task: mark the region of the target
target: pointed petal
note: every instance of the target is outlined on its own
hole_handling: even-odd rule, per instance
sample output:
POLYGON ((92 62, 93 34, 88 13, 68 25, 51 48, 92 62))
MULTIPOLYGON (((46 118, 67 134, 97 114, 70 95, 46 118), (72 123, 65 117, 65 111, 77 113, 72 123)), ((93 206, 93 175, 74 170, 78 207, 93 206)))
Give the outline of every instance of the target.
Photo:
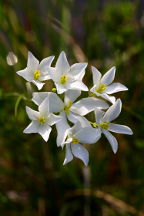
POLYGON ((62 118, 61 116, 58 116, 51 113, 49 116, 48 120, 48 124, 51 126, 60 121, 62 118))
POLYGON ((18 75, 22 77, 27 81, 31 82, 33 79, 33 74, 27 69, 29 68, 26 68, 22 70, 16 72, 18 75))
POLYGON ((38 125, 37 121, 32 121, 28 126, 28 127, 24 129, 23 133, 29 134, 32 133, 38 133, 39 127, 39 123, 38 125))
POLYGON ((70 69, 70 72, 68 72, 74 76, 76 76, 85 71, 86 67, 87 67, 87 63, 76 63, 72 65, 70 69))
POLYGON ((95 115, 95 119, 97 124, 100 124, 100 122, 105 112, 97 108, 94 110, 95 115))
POLYGON ((101 80, 101 83, 103 83, 107 85, 111 84, 113 82, 115 75, 116 67, 112 67, 110 70, 105 73, 101 80))
POLYGON ((114 153, 116 153, 118 149, 118 143, 116 139, 110 132, 106 130, 102 130, 102 131, 108 140, 111 146, 114 153))
POLYGON ((56 69, 60 71, 62 73, 60 74, 65 74, 66 73, 70 70, 70 66, 67 60, 65 52, 62 51, 60 54, 56 63, 56 69))
POLYGON ((67 131, 70 127, 67 122, 66 116, 64 112, 63 112, 59 115, 63 118, 57 123, 56 122, 57 136, 57 146, 61 146, 63 145, 65 140, 67 136, 67 131))
POLYGON ((33 92, 33 95, 32 100, 36 105, 40 105, 48 95, 50 93, 48 92, 33 92))
POLYGON ((48 141, 50 133, 52 129, 51 128, 48 124, 43 124, 45 125, 40 125, 38 133, 39 133, 46 142, 48 141))
POLYGON ((87 150, 88 149, 85 149, 82 145, 78 144, 71 144, 71 147, 73 155, 78 158, 82 160, 87 167, 89 159, 89 154, 87 150))
POLYGON ((39 108, 38 108, 41 115, 48 116, 49 112, 49 97, 46 97, 42 103, 40 104, 39 108))
POLYGON ((101 131, 100 129, 96 129, 92 127, 86 127, 84 128, 83 128, 76 133, 75 136, 77 138, 80 140, 80 143, 85 144, 92 144, 96 142, 96 141, 100 139, 101 135, 101 131))
POLYGON ((81 127, 86 127, 90 126, 90 124, 88 120, 86 118, 71 112, 70 111, 69 115, 67 115, 68 120, 73 123, 76 124, 77 121, 79 121, 81 125, 81 127))
POLYGON ((73 112, 83 116, 94 110, 99 107, 100 108, 101 108, 105 109, 109 107, 107 103, 105 101, 98 99, 97 99, 93 97, 88 97, 90 98, 84 98, 77 102, 72 105, 71 110, 73 112))
POLYGON ((70 144, 66 144, 66 153, 65 158, 63 164, 64 165, 71 161, 73 158, 73 156, 70 148, 70 144))
POLYGON ((86 85, 81 81, 77 80, 78 81, 75 81, 71 83, 69 83, 69 89, 76 90, 88 91, 88 89, 86 85))
POLYGON ((117 118, 119 115, 121 111, 122 105, 122 103, 120 99, 116 99, 118 100, 111 106, 110 107, 106 112, 104 116, 103 117, 103 121, 110 122, 117 118))
POLYGON ((57 82, 60 78, 59 72, 58 74, 57 71, 55 68, 51 67, 49 67, 48 70, 48 72, 51 78, 54 82, 57 82))
POLYGON ((115 103, 116 99, 114 96, 110 96, 105 93, 97 95, 99 94, 97 93, 95 94, 98 96, 100 96, 113 104, 115 103))
POLYGON ((27 67, 34 70, 38 68, 39 62, 31 52, 29 50, 28 54, 28 58, 27 67))
POLYGON ((133 133, 131 129, 127 126, 123 125, 110 123, 109 126, 108 130, 116 133, 125 134, 132 135, 133 133))
POLYGON ((39 70, 42 72, 48 72, 48 69, 52 62, 54 58, 54 56, 50 56, 50 57, 45 58, 40 62, 39 66, 39 70))
POLYGON ((114 83, 110 85, 106 88, 105 92, 108 94, 112 94, 117 92, 124 91, 128 90, 128 88, 120 83, 114 83))
POLYGON ((91 69, 92 69, 93 81, 94 85, 98 86, 100 82, 100 80, 102 75, 101 74, 96 68, 92 66, 91 69))
POLYGON ((29 118, 29 119, 33 120, 37 120, 39 116, 39 112, 36 111, 27 106, 26 107, 26 111, 29 118))
POLYGON ((67 87, 59 83, 55 83, 58 95, 59 94, 61 94, 67 91, 69 89, 65 88, 67 87))
POLYGON ((69 91, 66 91, 65 95, 65 99, 64 100, 66 105, 69 101, 75 102, 74 101, 80 96, 81 92, 80 90, 68 90, 69 91))
POLYGON ((45 83, 43 83, 37 80, 32 80, 32 84, 33 83, 37 86, 38 90, 41 90, 43 86, 45 83))
POLYGON ((63 102, 56 93, 50 92, 49 95, 49 111, 52 112, 56 112, 54 113, 61 112, 63 110, 64 104, 63 102))

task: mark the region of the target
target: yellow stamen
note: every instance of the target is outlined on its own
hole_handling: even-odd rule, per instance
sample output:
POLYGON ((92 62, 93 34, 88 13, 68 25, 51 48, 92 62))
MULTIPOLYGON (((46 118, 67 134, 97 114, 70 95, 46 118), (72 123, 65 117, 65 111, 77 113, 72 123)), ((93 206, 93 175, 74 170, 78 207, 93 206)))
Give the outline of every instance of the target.
POLYGON ((96 88, 96 92, 101 93, 107 88, 107 85, 105 84, 101 84, 97 87, 99 88, 96 88))
POLYGON ((40 75, 40 70, 35 70, 34 73, 34 79, 37 80, 39 79, 40 75))
POLYGON ((101 128, 107 130, 109 127, 110 122, 102 122, 100 125, 101 128))
POLYGON ((63 84, 64 84, 68 81, 68 77, 65 75, 61 75, 60 79, 60 83, 63 84))
POLYGON ((52 88, 52 92, 56 93, 55 92, 57 91, 56 88, 52 88))
POLYGON ((40 124, 45 124, 46 122, 46 121, 45 117, 40 117, 38 120, 40 124))
POLYGON ((78 144, 80 142, 79 139, 78 139, 74 137, 73 138, 71 142, 73 144, 78 144))
POLYGON ((65 105, 64 107, 64 111, 67 113, 65 114, 69 114, 69 109, 70 109, 72 105, 72 101, 69 101, 68 105, 65 105))
POLYGON ((90 124, 92 125, 93 128, 98 128, 98 124, 95 122, 90 124))

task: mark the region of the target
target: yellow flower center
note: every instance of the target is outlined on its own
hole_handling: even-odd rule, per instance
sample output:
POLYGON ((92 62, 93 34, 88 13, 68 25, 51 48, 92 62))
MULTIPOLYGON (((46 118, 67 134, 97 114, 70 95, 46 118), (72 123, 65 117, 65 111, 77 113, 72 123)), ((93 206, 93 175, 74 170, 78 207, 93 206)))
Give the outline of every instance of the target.
POLYGON ((98 124, 94 122, 95 123, 91 123, 91 124, 93 128, 98 128, 98 124))
POLYGON ((45 117, 40 117, 38 120, 40 124, 45 124, 46 122, 46 121, 45 117))
POLYGON ((109 126, 110 122, 102 122, 100 125, 101 128, 107 130, 109 126))
POLYGON ((40 76, 40 70, 35 70, 34 73, 34 80, 38 80, 40 76))
POLYGON ((65 75, 61 75, 60 79, 60 83, 63 84, 64 84, 68 81, 68 77, 65 75))
POLYGON ((74 137, 73 138, 71 142, 73 144, 78 144, 80 142, 79 139, 78 139, 74 137))
POLYGON ((72 105, 72 101, 69 101, 68 105, 65 105, 64 107, 64 111, 67 113, 65 114, 69 114, 69 109, 70 109, 72 105))
POLYGON ((96 92, 101 93, 105 90, 107 86, 105 85, 107 84, 101 84, 97 87, 99 88, 96 88, 96 92))

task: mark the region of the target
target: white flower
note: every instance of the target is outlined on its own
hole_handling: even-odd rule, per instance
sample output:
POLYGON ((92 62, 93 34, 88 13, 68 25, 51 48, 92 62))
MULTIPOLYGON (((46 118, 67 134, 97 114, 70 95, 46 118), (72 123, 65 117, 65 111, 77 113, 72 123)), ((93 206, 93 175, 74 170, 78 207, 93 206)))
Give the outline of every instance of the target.
POLYGON ((110 107, 109 108, 106 112, 104 112, 101 110, 97 109, 95 110, 95 114, 96 122, 92 123, 92 125, 95 129, 97 134, 101 134, 102 133, 105 135, 109 142, 111 146, 114 153, 116 153, 118 148, 118 143, 116 139, 109 131, 122 134, 126 134, 131 135, 133 134, 132 130, 128 127, 124 125, 116 124, 110 122, 112 121, 118 117, 121 111, 122 104, 120 99, 117 99, 115 103, 110 107))
POLYGON ((102 78, 102 74, 94 67, 92 67, 93 80, 94 86, 89 90, 92 92, 97 96, 99 97, 99 96, 113 103, 115 102, 115 97, 111 96, 108 95, 110 95, 117 92, 129 90, 125 86, 119 83, 115 83, 111 84, 113 82, 115 75, 116 68, 114 67, 113 67, 106 73, 105 73, 102 78))
POLYGON ((67 130, 67 137, 62 146, 66 145, 66 154, 65 159, 63 164, 65 165, 66 164, 72 160, 74 156, 82 160, 86 166, 87 166, 89 159, 89 154, 87 150, 80 144, 92 144, 96 142, 100 137, 100 135, 95 133, 95 129, 91 127, 81 127, 83 126, 79 123, 81 122, 77 122, 73 127, 67 130))
POLYGON ((56 64, 55 68, 51 67, 50 67, 49 71, 50 71, 51 78, 54 82, 56 86, 58 94, 61 94, 65 92, 69 89, 73 89, 85 91, 88 91, 88 89, 86 85, 82 82, 82 79, 85 73, 85 69, 87 65, 87 63, 77 63, 70 66, 67 60, 66 56, 64 52, 61 52, 56 63, 56 64))
POLYGON ((57 96, 57 94, 51 92, 47 93, 43 92, 38 93, 38 92, 33 93, 33 97, 32 99, 38 106, 43 101, 45 97, 49 97, 49 106, 50 112, 60 113, 61 119, 60 121, 56 123, 57 133, 58 133, 57 138, 57 146, 61 146, 63 141, 65 140, 66 135, 66 131, 69 126, 67 120, 67 118, 70 122, 75 123, 78 121, 85 122, 87 121, 83 116, 96 109, 97 107, 105 109, 109 107, 107 103, 105 101, 92 97, 88 98, 84 98, 74 103, 75 100, 80 96, 81 92, 82 91, 76 90, 69 90, 65 93, 64 102, 57 96))
POLYGON ((39 62, 34 56, 31 52, 28 52, 28 56, 27 67, 24 69, 17 72, 17 74, 18 74, 23 77, 23 78, 29 82, 31 82, 35 84, 39 90, 43 87, 44 83, 41 81, 44 81, 50 79, 50 77, 48 73, 48 69, 52 62, 54 58, 54 56, 51 56, 44 59, 39 63, 39 62))
POLYGON ((24 133, 39 133, 45 141, 48 141, 51 130, 51 127, 49 127, 53 125, 62 119, 61 118, 61 117, 55 115, 49 112, 49 98, 47 97, 40 105, 38 108, 38 111, 36 111, 28 107, 26 107, 26 111, 29 117, 32 121, 24 131, 24 133))

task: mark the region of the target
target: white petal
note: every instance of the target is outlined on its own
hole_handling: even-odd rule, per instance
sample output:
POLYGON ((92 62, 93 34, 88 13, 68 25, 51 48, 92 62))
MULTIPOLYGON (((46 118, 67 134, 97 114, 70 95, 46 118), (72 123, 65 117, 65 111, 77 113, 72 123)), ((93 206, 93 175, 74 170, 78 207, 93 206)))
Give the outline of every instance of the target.
POLYGON ((110 125, 109 123, 109 127, 108 130, 116 133, 125 134, 132 135, 133 134, 132 130, 128 127, 124 125, 116 124, 111 123, 110 125))
POLYGON ((50 93, 48 92, 34 92, 33 95, 32 100, 36 105, 40 105, 48 95, 50 93))
POLYGON ((73 159, 73 156, 71 152, 70 145, 71 144, 66 144, 66 154, 65 159, 63 163, 63 165, 67 164, 69 162, 73 159))
POLYGON ((64 112, 59 115, 63 118, 57 123, 56 122, 57 136, 57 146, 61 146, 63 145, 65 140, 67 136, 67 131, 70 127, 67 122, 66 116, 64 112))
POLYGON ((49 67, 51 64, 54 58, 54 56, 50 56, 50 57, 45 58, 40 62, 39 66, 39 70, 43 72, 47 72, 49 68, 49 67))
POLYGON ((39 112, 36 111, 27 106, 26 105, 26 110, 28 117, 32 120, 37 120, 37 119, 39 116, 39 112))
POLYGON ((105 112, 97 108, 94 110, 95 115, 95 119, 97 124, 100 124, 102 118, 105 112))
POLYGON ((113 104, 114 104, 116 100, 114 96, 110 96, 105 93, 102 94, 96 93, 97 96, 100 96, 113 104))
POLYGON ((66 91, 65 95, 65 99, 64 100, 66 105, 69 101, 75 102, 74 101, 80 96, 81 92, 80 90, 68 90, 69 91, 66 91))
POLYGON ((77 138, 80 140, 80 143, 85 144, 92 144, 96 142, 101 136, 101 131, 100 129, 96 129, 92 127, 86 127, 84 128, 83 128, 76 133, 75 136, 77 138))
POLYGON ((39 133, 46 142, 48 141, 50 133, 52 129, 51 128, 48 124, 43 124, 45 125, 40 125, 38 133, 39 133))
POLYGON ((116 68, 114 67, 113 66, 110 70, 105 73, 101 80, 101 83, 103 83, 107 85, 111 84, 113 82, 115 75, 116 68))
POLYGON ((43 86, 45 83, 43 83, 37 80, 33 80, 32 82, 37 86, 38 90, 41 90, 43 86))
POLYGON ((75 80, 83 81, 82 80, 85 74, 85 70, 83 71, 76 76, 74 76, 75 80))
POLYGON ((45 81, 51 79, 50 74, 49 76, 48 72, 47 72, 43 74, 42 73, 39 79, 39 81, 45 81))
POLYGON ((39 123, 38 125, 37 121, 32 121, 28 126, 28 127, 24 129, 23 133, 29 134, 32 133, 38 133, 39 127, 39 123))
POLYGON ((120 99, 116 99, 118 100, 111 106, 110 107, 106 112, 104 116, 103 117, 103 121, 110 122, 117 118, 119 115, 121 111, 122 105, 121 100, 120 99))
POLYGON ((67 91, 68 90, 67 87, 59 83, 55 83, 58 95, 59 94, 61 94, 67 91))
POLYGON ((90 124, 88 120, 86 118, 71 112, 67 115, 68 120, 73 123, 75 124, 78 120, 79 121, 81 125, 81 127, 86 127, 90 126, 90 124))
POLYGON ((93 81, 94 85, 98 86, 100 82, 100 80, 102 75, 101 74, 96 68, 92 66, 91 69, 92 69, 93 81))
POLYGON ((128 88, 120 83, 114 83, 110 85, 106 88, 105 92, 108 94, 116 93, 117 92, 124 91, 128 90, 128 88))
POLYGON ((56 69, 52 67, 49 67, 48 70, 48 72, 51 78, 54 82, 57 82, 60 78, 59 72, 58 74, 56 70, 56 69))
POLYGON ((68 133, 70 136, 74 136, 82 127, 81 122, 77 121, 73 127, 69 128, 68 133))
POLYGON ((72 105, 71 110, 72 111, 78 114, 83 116, 96 109, 97 107, 105 109, 109 107, 107 103, 105 101, 98 99, 97 99, 93 97, 88 97, 90 98, 84 98, 77 102, 72 105))
POLYGON ((85 71, 86 66, 87 68, 87 63, 76 63, 72 65, 70 69, 70 72, 68 72, 74 76, 77 76, 78 75, 84 71, 85 71))
POLYGON ((50 92, 49 95, 49 111, 52 112, 56 112, 54 113, 61 112, 64 106, 64 104, 57 94, 52 92, 50 92))
POLYGON ((77 90, 88 91, 88 89, 86 85, 81 81, 77 80, 78 81, 74 81, 74 82, 69 84, 69 89, 77 90))
POLYGON ((50 114, 48 120, 48 124, 51 126, 60 121, 62 118, 61 116, 53 115, 55 114, 50 114))
POLYGON ((71 144, 71 147, 73 155, 78 158, 82 160, 86 166, 88 165, 89 157, 89 153, 88 152, 82 145, 78 144, 71 144))
POLYGON ((104 134, 108 140, 111 146, 114 153, 116 153, 118 149, 118 143, 116 139, 110 132, 106 130, 102 130, 104 134))
POLYGON ((27 67, 31 69, 36 70, 38 68, 39 62, 31 52, 29 50, 28 54, 28 58, 27 67))
POLYGON ((58 58, 58 59, 56 63, 56 69, 60 71, 62 73, 60 74, 64 74, 67 73, 70 69, 69 63, 68 63, 65 52, 62 51, 58 58))
POLYGON ((46 97, 42 103, 40 104, 39 108, 38 108, 41 115, 47 116, 49 113, 49 97, 46 97))
POLYGON ((25 69, 18 71, 17 70, 17 74, 24 78, 26 80, 30 82, 33 80, 33 75, 28 69, 27 67, 26 69, 25 69))

